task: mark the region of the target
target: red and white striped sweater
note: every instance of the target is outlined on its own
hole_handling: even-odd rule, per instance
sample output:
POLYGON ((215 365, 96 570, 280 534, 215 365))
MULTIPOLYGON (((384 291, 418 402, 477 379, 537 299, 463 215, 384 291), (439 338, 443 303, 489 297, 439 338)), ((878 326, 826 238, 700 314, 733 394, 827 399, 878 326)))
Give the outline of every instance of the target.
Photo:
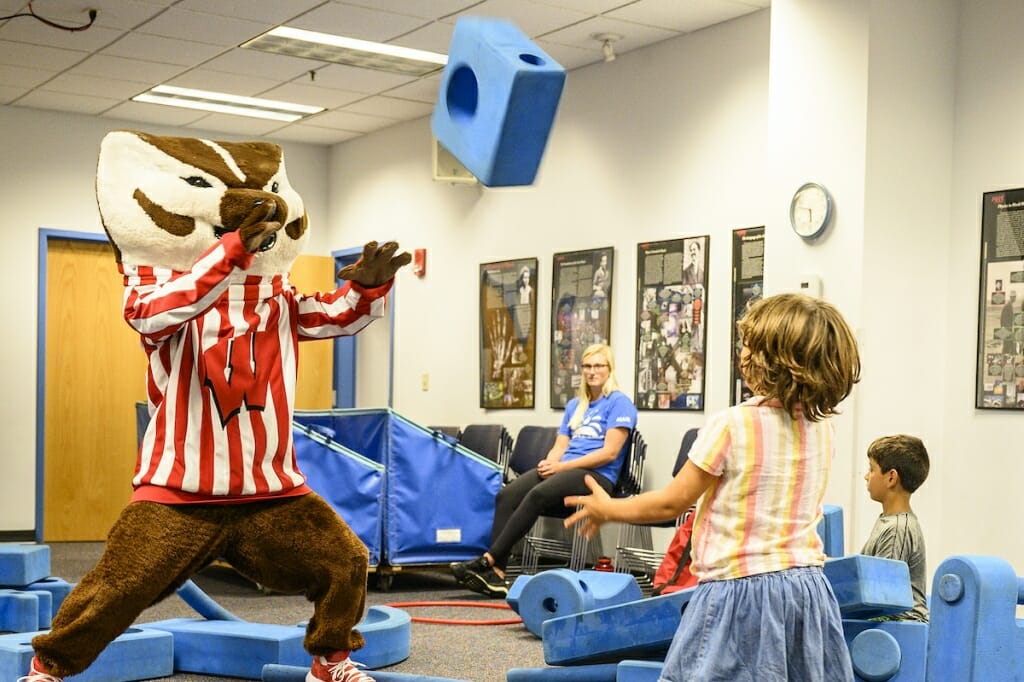
POLYGON ((189 271, 179 272, 146 266, 124 266, 124 319, 139 333, 149 360, 147 387, 151 419, 139 451, 132 501, 148 500, 167 503, 234 502, 305 494, 310 491, 296 465, 291 428, 296 381, 298 341, 355 334, 384 312, 385 296, 392 282, 368 289, 351 282, 335 292, 300 295, 283 276, 249 276, 245 272, 255 258, 244 249, 237 234, 231 231, 201 256, 189 271))

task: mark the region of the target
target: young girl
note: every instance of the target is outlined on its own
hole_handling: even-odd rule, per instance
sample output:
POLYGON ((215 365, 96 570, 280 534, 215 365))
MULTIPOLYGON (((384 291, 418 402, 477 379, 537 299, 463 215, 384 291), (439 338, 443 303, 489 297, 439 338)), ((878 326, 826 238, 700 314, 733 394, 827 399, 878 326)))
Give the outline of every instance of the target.
POLYGON ((859 379, 860 363, 855 337, 838 311, 827 302, 797 294, 783 294, 757 302, 738 324, 743 343, 740 361, 742 375, 756 396, 710 417, 690 451, 689 460, 666 488, 625 499, 612 499, 589 479, 590 496, 566 496, 565 505, 583 507, 566 520, 566 527, 578 523, 580 533, 591 538, 605 521, 646 522, 676 518, 702 496, 695 521, 692 568, 700 583, 684 613, 667 656, 661 679, 667 682, 698 682, 853 681, 853 673, 836 599, 823 573, 823 545, 816 531, 835 447, 833 427, 828 419, 859 379))

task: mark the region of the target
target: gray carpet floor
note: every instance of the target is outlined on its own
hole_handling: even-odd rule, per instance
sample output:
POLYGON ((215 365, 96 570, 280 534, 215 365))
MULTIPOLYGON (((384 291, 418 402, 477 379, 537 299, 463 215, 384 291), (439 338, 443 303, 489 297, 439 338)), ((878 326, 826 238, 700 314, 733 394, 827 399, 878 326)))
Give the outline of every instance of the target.
MULTIPOLYGON (((411 655, 404 661, 380 670, 391 672, 449 677, 477 682, 505 682, 510 667, 544 667, 542 642, 521 625, 454 625, 412 622, 411 655)), ((241 618, 253 622, 293 625, 310 619, 313 607, 301 596, 266 594, 230 569, 214 566, 202 571, 194 580, 202 589, 222 606, 241 618)), ((439 566, 428 570, 410 570, 395 574, 389 591, 381 591, 372 575, 366 600, 369 606, 403 602, 435 601, 478 602, 489 600, 459 587, 445 568, 439 566)), ((102 552, 103 543, 50 543, 52 575, 75 583, 94 566, 102 552)), ((514 612, 458 606, 450 607, 408 608, 410 616, 462 620, 483 620, 513 618, 514 612)), ((180 617, 196 617, 196 613, 176 595, 144 611, 137 623, 180 617)), ((216 677, 181 673, 157 682, 237 682, 234 678, 216 677)), ((502 604, 500 599, 489 603, 502 604)))

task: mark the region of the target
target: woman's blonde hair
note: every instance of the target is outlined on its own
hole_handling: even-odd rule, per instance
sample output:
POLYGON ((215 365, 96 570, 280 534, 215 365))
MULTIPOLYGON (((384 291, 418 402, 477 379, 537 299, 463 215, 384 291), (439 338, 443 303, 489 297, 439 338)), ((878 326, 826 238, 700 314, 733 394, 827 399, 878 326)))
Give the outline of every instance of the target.
POLYGON ((740 363, 741 374, 756 394, 781 401, 788 413, 795 418, 800 411, 813 422, 836 413, 835 407, 846 398, 860 378, 860 360, 856 338, 841 314, 835 307, 823 300, 800 294, 782 294, 763 299, 755 303, 737 324, 740 337, 749 354, 740 363))
MULTIPOLYGON (((602 387, 601 396, 606 396, 619 388, 615 375, 615 363, 611 348, 605 344, 592 344, 584 350, 581 359, 581 364, 585 363, 588 358, 596 354, 603 354, 608 365, 609 375, 602 387)), ((577 393, 578 403, 569 423, 570 429, 574 430, 579 427, 590 404, 590 398, 589 389, 585 379, 581 377, 580 385, 577 393)))

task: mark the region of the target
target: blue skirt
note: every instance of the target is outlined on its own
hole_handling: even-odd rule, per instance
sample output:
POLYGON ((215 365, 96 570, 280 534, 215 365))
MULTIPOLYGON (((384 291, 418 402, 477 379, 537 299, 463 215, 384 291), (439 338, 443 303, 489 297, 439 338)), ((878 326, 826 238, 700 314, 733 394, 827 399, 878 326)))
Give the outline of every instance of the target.
POLYGON ((664 664, 661 682, 854 682, 850 656, 843 634, 840 611, 832 589, 820 567, 800 567, 746 578, 700 583, 684 612, 664 664))

